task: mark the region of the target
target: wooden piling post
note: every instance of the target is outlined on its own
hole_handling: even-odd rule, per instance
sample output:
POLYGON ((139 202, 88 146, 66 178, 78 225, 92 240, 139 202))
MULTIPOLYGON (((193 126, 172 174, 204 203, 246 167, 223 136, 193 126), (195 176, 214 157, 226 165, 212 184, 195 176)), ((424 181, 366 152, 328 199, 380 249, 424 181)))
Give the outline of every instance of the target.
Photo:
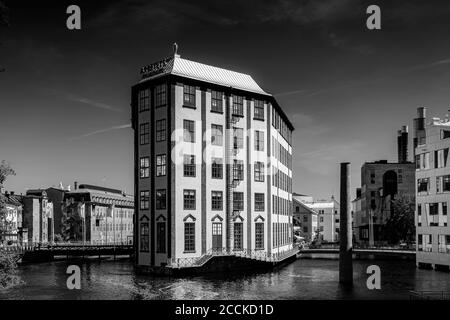
POLYGON ((350 184, 350 163, 346 162, 341 164, 340 169, 340 242, 339 265, 339 282, 344 285, 348 286, 352 286, 353 282, 352 249, 352 226, 350 184))

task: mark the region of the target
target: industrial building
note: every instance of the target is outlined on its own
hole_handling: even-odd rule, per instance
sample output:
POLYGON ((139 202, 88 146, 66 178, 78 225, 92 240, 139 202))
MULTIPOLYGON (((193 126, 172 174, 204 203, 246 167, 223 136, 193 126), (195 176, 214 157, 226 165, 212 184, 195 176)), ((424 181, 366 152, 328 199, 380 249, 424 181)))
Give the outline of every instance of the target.
POLYGON ((277 260, 293 250, 292 205, 292 134, 293 126, 272 95, 264 91, 249 75, 204 64, 181 58, 176 48, 174 54, 163 60, 145 67, 141 71, 142 79, 132 87, 132 124, 135 136, 135 182, 137 267, 174 267, 199 265, 210 259, 211 255, 244 256, 250 259, 277 260))

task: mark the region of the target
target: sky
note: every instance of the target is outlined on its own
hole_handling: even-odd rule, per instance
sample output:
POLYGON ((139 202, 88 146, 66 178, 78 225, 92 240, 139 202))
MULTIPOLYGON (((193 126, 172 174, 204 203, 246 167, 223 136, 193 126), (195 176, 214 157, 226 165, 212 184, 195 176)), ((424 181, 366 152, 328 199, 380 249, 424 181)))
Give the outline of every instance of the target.
POLYGON ((120 189, 133 193, 133 133, 130 127, 130 87, 139 80, 139 68, 172 54, 172 43, 178 42, 181 57, 199 62, 250 74, 264 90, 274 95, 294 125, 293 191, 319 198, 328 198, 339 193, 339 162, 351 162, 352 192, 360 185, 360 169, 363 162, 383 159, 397 161, 397 129, 407 124, 412 138, 412 123, 417 107, 427 106, 429 116, 443 117, 450 107, 450 3, 446 1, 383 1, 329 0, 219 1, 195 2, 175 0, 145 1, 29 1, 4 1, 10 10, 10 26, 0 28, 0 68, 6 68, 0 75, 0 160, 7 160, 18 174, 6 182, 5 189, 25 193, 26 189, 71 184, 75 181, 120 189), (67 30, 66 25, 66 7, 76 3, 81 9, 81 30, 67 30), (376 3, 381 9, 381 30, 367 30, 366 25, 366 7, 376 3))

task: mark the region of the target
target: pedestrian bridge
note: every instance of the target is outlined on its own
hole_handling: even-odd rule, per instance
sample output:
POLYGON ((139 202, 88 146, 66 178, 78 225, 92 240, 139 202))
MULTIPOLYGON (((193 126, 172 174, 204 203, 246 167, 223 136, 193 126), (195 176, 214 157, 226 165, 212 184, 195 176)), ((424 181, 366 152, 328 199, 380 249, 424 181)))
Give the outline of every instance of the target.
POLYGON ((14 245, 1 248, 0 249, 1 250, 12 253, 17 254, 18 260, 25 261, 53 260, 55 256, 76 257, 98 256, 99 258, 102 256, 112 256, 133 255, 133 245, 126 243, 91 244, 81 243, 63 243, 53 244, 31 243, 30 244, 14 245))
MULTIPOLYGON (((358 259, 383 258, 390 258, 415 259, 416 254, 416 250, 397 248, 356 248, 352 250, 353 258, 358 259)), ((299 250, 298 256, 301 258, 339 258, 339 248, 305 248, 299 250)))

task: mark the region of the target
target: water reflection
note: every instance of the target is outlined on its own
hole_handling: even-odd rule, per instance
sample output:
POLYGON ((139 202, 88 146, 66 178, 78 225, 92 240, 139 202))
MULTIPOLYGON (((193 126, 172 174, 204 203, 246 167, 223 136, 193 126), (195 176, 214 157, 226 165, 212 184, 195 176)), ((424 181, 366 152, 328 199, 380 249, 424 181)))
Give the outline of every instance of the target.
POLYGON ((201 277, 175 278, 135 275, 131 262, 123 260, 121 261, 96 261, 56 262, 21 266, 19 273, 25 284, 6 290, 0 291, 0 299, 203 299, 322 299, 409 299, 408 290, 435 290, 450 291, 450 273, 416 269, 413 261, 354 261, 354 285, 349 291, 338 285, 338 260, 299 260, 281 269, 265 273, 229 275, 206 275, 201 277), (66 286, 67 275, 66 270, 71 263, 79 265, 82 273, 81 290, 68 290, 66 286), (366 286, 367 275, 366 270, 370 264, 378 264, 381 269, 381 290, 368 290, 366 286))

